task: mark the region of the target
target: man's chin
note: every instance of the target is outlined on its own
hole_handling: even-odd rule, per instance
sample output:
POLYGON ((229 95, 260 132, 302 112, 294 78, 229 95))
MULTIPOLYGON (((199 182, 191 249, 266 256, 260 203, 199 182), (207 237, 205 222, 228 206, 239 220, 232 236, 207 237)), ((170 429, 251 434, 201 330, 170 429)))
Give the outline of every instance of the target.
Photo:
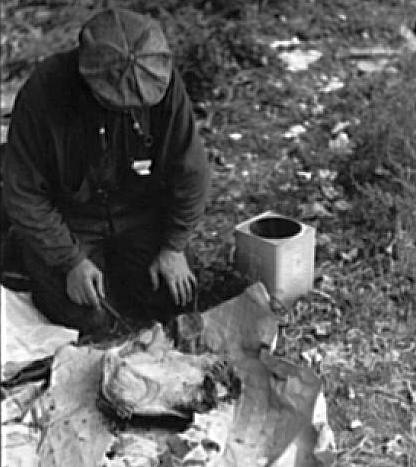
POLYGON ((108 110, 115 112, 122 112, 126 113, 130 111, 138 108, 138 106, 122 106, 118 105, 107 99, 92 89, 91 88, 91 92, 94 98, 100 105, 102 107, 108 110))

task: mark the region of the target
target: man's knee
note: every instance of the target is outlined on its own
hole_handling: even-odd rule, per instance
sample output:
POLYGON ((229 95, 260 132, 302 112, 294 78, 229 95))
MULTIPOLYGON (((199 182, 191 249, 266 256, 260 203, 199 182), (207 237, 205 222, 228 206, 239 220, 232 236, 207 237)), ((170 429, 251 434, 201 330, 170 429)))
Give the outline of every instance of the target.
POLYGON ((109 317, 104 311, 98 310, 88 306, 82 306, 75 303, 64 296, 59 298, 55 295, 46 293, 38 289, 34 289, 32 294, 34 304, 45 317, 52 323, 79 330, 81 335, 91 335, 103 333, 110 328, 111 321, 109 317))

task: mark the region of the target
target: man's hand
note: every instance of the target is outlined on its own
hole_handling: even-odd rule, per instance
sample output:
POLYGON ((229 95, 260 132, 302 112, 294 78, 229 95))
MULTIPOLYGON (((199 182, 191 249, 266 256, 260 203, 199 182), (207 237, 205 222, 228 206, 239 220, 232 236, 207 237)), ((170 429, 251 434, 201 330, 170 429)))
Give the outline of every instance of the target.
POLYGON ((189 268, 187 261, 183 252, 178 252, 172 250, 162 249, 151 265, 149 269, 150 274, 154 290, 159 289, 159 274, 164 278, 173 297, 176 305, 184 306, 192 300, 193 292, 193 288, 196 287, 196 278, 189 268))
POLYGON ((67 294, 72 301, 80 305, 90 305, 97 309, 100 309, 100 298, 104 298, 105 294, 103 280, 103 274, 90 259, 85 259, 67 273, 67 294))

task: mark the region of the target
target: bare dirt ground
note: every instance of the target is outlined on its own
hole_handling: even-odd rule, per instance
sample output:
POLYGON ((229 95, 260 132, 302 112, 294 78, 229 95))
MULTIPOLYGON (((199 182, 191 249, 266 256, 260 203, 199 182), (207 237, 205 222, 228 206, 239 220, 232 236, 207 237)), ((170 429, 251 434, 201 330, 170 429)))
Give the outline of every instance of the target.
MULTIPOLYGON (((318 228, 315 291, 297 303, 290 312, 290 323, 278 351, 304 365, 312 365, 322 377, 329 406, 329 420, 337 436, 337 467, 373 467, 416 466, 416 260, 414 203, 416 175, 416 48, 415 44, 416 2, 412 0, 308 0, 245 2, 244 1, 161 1, 115 2, 153 13, 162 20, 177 55, 177 62, 194 101, 199 126, 212 164, 213 188, 206 216, 194 235, 201 310, 235 294, 256 277, 241 278, 233 269, 234 242, 233 229, 236 223, 269 209, 297 218, 318 228)), ((2 97, 6 106, 36 61, 42 57, 75 44, 79 26, 97 4, 93 1, 45 0, 4 0, 2 12, 2 97)))

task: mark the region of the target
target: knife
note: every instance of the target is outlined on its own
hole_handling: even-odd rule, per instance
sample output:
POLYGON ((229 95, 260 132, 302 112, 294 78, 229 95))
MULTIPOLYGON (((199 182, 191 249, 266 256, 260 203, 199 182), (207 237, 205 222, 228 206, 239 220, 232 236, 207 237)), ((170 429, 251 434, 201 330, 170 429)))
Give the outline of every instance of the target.
POLYGON ((102 298, 100 300, 100 304, 103 310, 110 314, 114 319, 118 322, 126 329, 130 332, 133 332, 133 329, 120 314, 115 308, 111 306, 109 302, 106 299, 102 298))

